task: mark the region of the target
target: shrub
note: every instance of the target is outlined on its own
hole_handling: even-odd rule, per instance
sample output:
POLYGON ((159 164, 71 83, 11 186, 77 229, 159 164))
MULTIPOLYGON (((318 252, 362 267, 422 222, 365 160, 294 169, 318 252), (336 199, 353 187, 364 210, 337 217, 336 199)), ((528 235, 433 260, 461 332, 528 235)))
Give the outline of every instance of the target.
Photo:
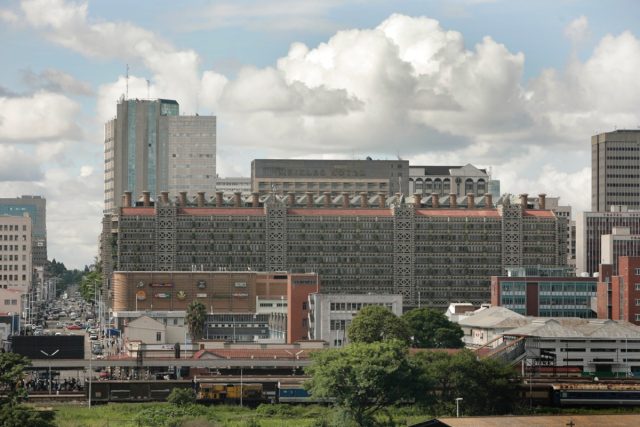
POLYGON ((196 402, 196 394, 192 389, 188 389, 174 388, 171 392, 167 399, 169 403, 180 406, 191 404, 196 402))

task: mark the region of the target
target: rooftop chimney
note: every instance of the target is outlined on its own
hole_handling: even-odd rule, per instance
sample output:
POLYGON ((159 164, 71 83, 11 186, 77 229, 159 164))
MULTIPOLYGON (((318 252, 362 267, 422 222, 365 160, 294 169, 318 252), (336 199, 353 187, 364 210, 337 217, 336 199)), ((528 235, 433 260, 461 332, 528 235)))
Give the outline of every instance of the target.
POLYGON ((349 194, 348 192, 344 192, 343 195, 343 208, 348 208, 349 206, 349 194))
POLYGON ((221 191, 216 191, 216 207, 223 207, 223 192, 221 191))
POLYGON ((205 192, 197 192, 197 206, 200 207, 204 207, 205 203, 205 192))
POLYGON ((254 208, 258 208, 259 206, 259 193, 257 192, 253 192, 252 195, 252 207, 254 208))
POLYGON ((307 208, 312 208, 313 206, 313 192, 307 192, 306 195, 307 196, 306 205, 307 208))
POLYGON ((440 207, 439 202, 439 194, 437 193, 431 193, 432 201, 432 207, 434 208, 438 208, 440 207))
POLYGON ((179 193, 180 197, 180 203, 181 207, 186 207, 187 205, 187 192, 185 191, 183 191, 179 193))
POLYGON ((485 193, 484 196, 484 207, 488 209, 494 208, 493 207, 492 196, 493 195, 489 193, 485 193))
POLYGON ((475 198, 473 193, 467 193, 467 207, 468 209, 472 209, 475 208, 475 198))
POLYGON ((361 192, 360 195, 361 208, 368 208, 368 193, 366 192, 361 192))
POLYGON ((168 204, 169 206, 169 192, 167 191, 162 191, 161 193, 161 197, 163 205, 167 206, 168 204))
POLYGON ((150 205, 150 192, 148 191, 144 191, 142 192, 143 196, 143 206, 145 207, 149 207, 150 205))
POLYGON ((539 199, 539 209, 544 210, 546 209, 546 194, 544 193, 542 193, 538 195, 539 199))
POLYGON ((331 207, 331 192, 324 192, 324 207, 327 208, 331 207))
POLYGON ((414 196, 414 207, 417 209, 421 208, 422 202, 422 194, 420 193, 415 193, 414 196))
POLYGON ((234 207, 238 208, 241 207, 242 202, 241 197, 242 193, 240 192, 235 192, 234 195, 234 207))
POLYGON ((523 209, 527 209, 528 203, 528 195, 527 193, 523 193, 519 195, 520 199, 520 203, 523 209))
POLYGON ((379 207, 382 208, 386 208, 386 193, 382 192, 380 193, 379 194, 379 207))
POLYGON ((132 192, 130 191, 125 191, 123 197, 123 207, 131 207, 132 203, 132 192))
POLYGON ((457 208, 457 194, 455 193, 450 193, 449 196, 449 202, 450 208, 454 209, 457 208))

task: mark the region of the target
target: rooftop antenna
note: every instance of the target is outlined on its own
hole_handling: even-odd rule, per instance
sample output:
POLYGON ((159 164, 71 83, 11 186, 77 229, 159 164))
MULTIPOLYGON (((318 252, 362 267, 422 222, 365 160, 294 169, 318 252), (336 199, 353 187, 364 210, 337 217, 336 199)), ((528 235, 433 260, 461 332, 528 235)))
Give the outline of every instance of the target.
POLYGON ((128 99, 129 81, 129 66, 130 65, 126 64, 126 92, 125 99, 128 99))
POLYGON ((147 99, 150 99, 150 80, 148 79, 146 79, 147 87, 147 99))

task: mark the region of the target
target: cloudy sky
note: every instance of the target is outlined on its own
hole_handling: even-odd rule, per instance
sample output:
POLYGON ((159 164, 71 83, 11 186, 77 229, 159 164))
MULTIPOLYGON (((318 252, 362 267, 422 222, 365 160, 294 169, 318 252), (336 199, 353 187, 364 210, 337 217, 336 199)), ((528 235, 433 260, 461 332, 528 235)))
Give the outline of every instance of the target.
POLYGON ((519 1, 464 0, 365 1, 361 0, 294 0, 148 1, 0 0, 0 198, 39 193, 48 199, 49 255, 75 268, 90 263, 96 254, 103 200, 103 123, 115 115, 116 100, 125 92, 126 64, 130 67, 129 97, 176 98, 183 112, 218 115, 218 168, 220 176, 247 176, 252 157, 393 158, 399 156, 416 164, 472 164, 491 168, 494 177, 501 180, 503 192, 547 193, 580 210, 588 209, 590 197, 590 136, 597 132, 640 127, 640 1, 559 0, 519 1))

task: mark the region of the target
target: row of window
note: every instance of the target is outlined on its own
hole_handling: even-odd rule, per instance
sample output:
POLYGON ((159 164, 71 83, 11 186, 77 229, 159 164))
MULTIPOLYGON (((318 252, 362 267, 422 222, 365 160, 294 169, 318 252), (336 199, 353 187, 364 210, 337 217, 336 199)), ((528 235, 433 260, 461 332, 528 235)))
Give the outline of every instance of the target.
MULTIPOLYGON (((19 231, 20 227, 20 225, 8 224, 2 224, 4 225, 0 225, 0 230, 3 231, 19 231)), ((22 231, 27 231, 27 227, 26 225, 22 225, 22 231)))
MULTIPOLYGON (((0 270, 5 271, 18 271, 20 270, 19 265, 13 264, 6 264, 0 266, 0 270)), ((22 264, 22 271, 26 271, 26 264, 22 264)))
MULTIPOLYGON (((6 281, 18 281, 19 279, 19 275, 15 274, 16 275, 12 274, 6 275, 6 274, 0 276, 1 280, 6 281)), ((22 281, 26 281, 27 280, 27 276, 28 275, 24 274, 22 276, 22 281)))
MULTIPOLYGON (((6 235, 2 234, 4 235, 0 235, 0 240, 7 241, 19 241, 19 235, 6 235)), ((26 241, 27 240, 27 236, 26 235, 22 235, 22 241, 26 241)))
POLYGON ((342 311, 342 312, 346 311, 351 312, 358 311, 367 306, 381 306, 386 308, 392 311, 393 304, 389 303, 358 303, 354 302, 352 303, 330 303, 330 311, 342 311))
POLYGON ((15 299, 5 299, 4 301, 4 305, 17 305, 17 300, 15 299))
MULTIPOLYGON (((0 251, 18 251, 19 249, 19 245, 0 245, 0 251)), ((27 246, 26 245, 22 245, 22 250, 25 251, 27 250, 27 246)))

